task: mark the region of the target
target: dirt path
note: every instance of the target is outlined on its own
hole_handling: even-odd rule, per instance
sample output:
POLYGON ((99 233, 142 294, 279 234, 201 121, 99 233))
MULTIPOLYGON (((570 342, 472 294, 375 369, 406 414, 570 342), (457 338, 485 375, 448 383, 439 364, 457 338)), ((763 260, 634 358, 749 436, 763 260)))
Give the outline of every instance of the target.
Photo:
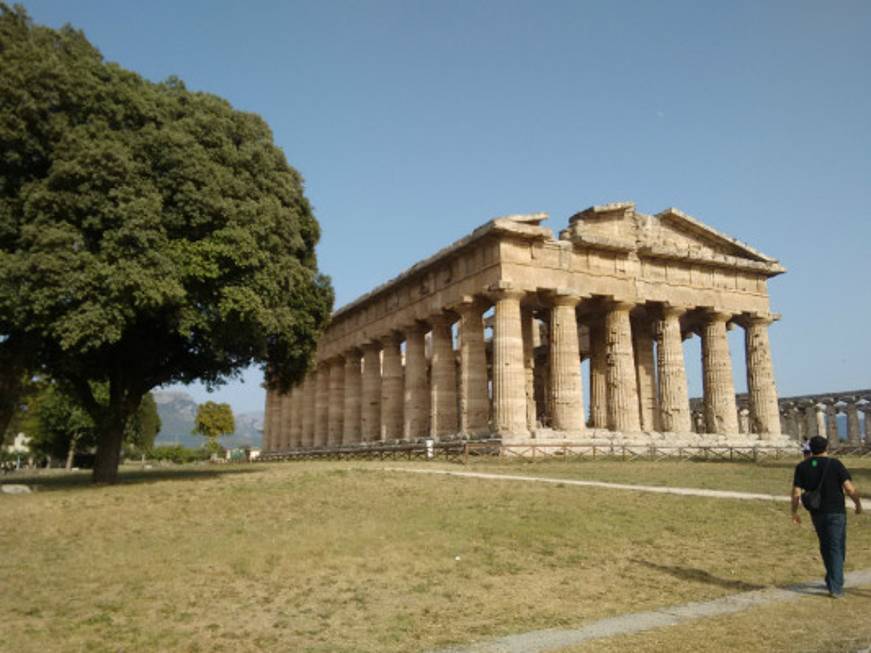
MULTIPOLYGON (((627 614, 597 621, 576 629, 550 629, 534 631, 442 650, 435 653, 544 653, 598 639, 634 634, 658 628, 677 625, 703 618, 738 613, 757 606, 796 600, 807 595, 827 596, 827 592, 822 582, 810 582, 784 588, 773 588, 736 594, 705 602, 690 603, 651 611, 627 614)), ((845 574, 845 585, 848 589, 871 584, 871 568, 845 574)))

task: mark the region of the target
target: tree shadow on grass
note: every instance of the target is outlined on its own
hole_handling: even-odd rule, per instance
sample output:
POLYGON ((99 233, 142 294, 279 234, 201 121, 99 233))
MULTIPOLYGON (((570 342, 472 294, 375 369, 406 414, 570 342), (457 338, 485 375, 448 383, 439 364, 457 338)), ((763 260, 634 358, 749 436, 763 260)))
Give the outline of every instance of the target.
POLYGON ((660 565, 646 560, 636 559, 632 559, 633 562, 659 572, 669 574, 681 580, 695 582, 710 584, 727 589, 738 591, 749 591, 763 589, 767 586, 744 582, 740 580, 724 579, 713 575, 703 570, 676 566, 660 565))
POLYGON ((254 474, 264 471, 262 467, 255 465, 225 467, 210 465, 180 465, 176 467, 159 467, 151 469, 120 469, 118 485, 95 485, 92 481, 92 470, 71 471, 59 470, 49 470, 30 472, 20 472, 0 476, 0 484, 18 484, 27 485, 36 491, 48 491, 78 489, 92 489, 168 481, 207 480, 227 475, 254 474))

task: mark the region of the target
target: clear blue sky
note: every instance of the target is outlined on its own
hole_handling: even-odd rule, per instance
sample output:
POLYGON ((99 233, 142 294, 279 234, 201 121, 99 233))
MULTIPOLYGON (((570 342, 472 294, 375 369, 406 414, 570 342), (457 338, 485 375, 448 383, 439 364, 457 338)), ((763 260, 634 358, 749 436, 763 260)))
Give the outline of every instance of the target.
MULTIPOLYGON (((289 161, 303 174, 323 232, 319 253, 321 269, 332 276, 340 306, 498 214, 540 211, 551 213, 550 226, 559 231, 572 213, 593 204, 632 199, 648 214, 673 205, 781 260, 789 272, 769 283, 773 309, 785 316, 771 331, 781 395, 871 386, 871 291, 871 1, 637 2, 497 2, 453 1, 285 2, 23 0, 35 21, 56 27, 68 22, 82 29, 107 58, 157 81, 176 74, 191 88, 214 93, 266 118, 289 161)), ((212 395, 241 411, 263 408, 259 372, 212 395)), ((696 338, 686 348, 692 394, 700 394, 698 347, 696 338)), ((731 333, 737 388, 744 390, 741 329, 731 333)), ((192 387, 198 401, 207 395, 192 387)))

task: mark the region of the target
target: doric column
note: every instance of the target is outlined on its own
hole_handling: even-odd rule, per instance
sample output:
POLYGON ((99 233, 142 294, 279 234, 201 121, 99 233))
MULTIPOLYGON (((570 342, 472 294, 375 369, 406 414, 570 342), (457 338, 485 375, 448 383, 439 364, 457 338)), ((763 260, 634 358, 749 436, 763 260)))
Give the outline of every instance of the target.
POLYGON ((427 362, 425 344, 425 335, 428 329, 420 324, 416 323, 405 329, 406 343, 405 360, 404 405, 404 418, 403 439, 411 440, 429 435, 429 412, 430 397, 427 373, 427 362))
POLYGON ((455 307, 460 316, 460 349, 459 412, 460 429, 463 434, 474 436, 483 435, 489 433, 489 423, 490 403, 488 390, 487 367, 482 314, 485 307, 481 300, 471 298, 455 307))
POLYGON ((818 403, 814 405, 815 410, 816 430, 819 435, 826 435, 825 405, 818 403))
MULTIPOLYGON (((748 392, 750 400, 751 417, 755 431, 760 434, 762 439, 767 439, 780 434, 779 409, 768 334, 768 328, 773 319, 766 316, 751 316, 745 323, 745 346, 748 392)), ((731 362, 729 368, 731 373, 731 362)))
POLYGON ((303 384, 300 382, 291 389, 291 407, 290 440, 289 444, 290 448, 295 450, 300 448, 302 443, 302 421, 305 408, 303 398, 303 384))
POLYGON ((363 346, 362 408, 361 413, 361 430, 362 440, 366 442, 376 441, 380 439, 381 410, 381 374, 380 347, 375 343, 368 343, 363 346))
POLYGON ((833 402, 826 405, 825 411, 826 413, 826 426, 825 431, 827 439, 833 441, 837 441, 838 437, 837 412, 837 409, 833 402))
POLYGON ((659 431, 655 364, 654 359, 654 343, 650 320, 647 315, 643 315, 631 321, 633 348, 638 393, 640 422, 642 431, 659 431))
POLYGON ((356 349, 351 349, 345 353, 343 430, 341 444, 347 444, 358 443, 361 439, 361 424, 362 402, 361 398, 362 386, 361 352, 356 349))
POLYGON ((402 360, 401 347, 402 338, 396 333, 381 338, 382 348, 381 418, 380 439, 384 441, 400 440, 403 436, 404 410, 404 373, 402 360))
POLYGON ((693 429, 690 411, 681 330, 679 320, 685 309, 672 306, 663 306, 661 319, 656 326, 657 342, 657 368, 659 387, 660 429, 666 432, 690 433, 693 429))
POLYGON ((864 441, 866 445, 871 444, 871 408, 868 408, 866 403, 866 408, 864 412, 864 417, 863 421, 864 427, 864 441))
POLYGON ((520 302, 524 295, 523 291, 512 289, 499 289, 493 293, 495 305, 493 344, 493 410, 494 426, 496 433, 504 437, 519 436, 528 436, 528 430, 526 426, 526 398, 520 302))
POLYGON ((846 405, 847 423, 847 439, 850 444, 856 445, 860 444, 860 433, 858 413, 858 408, 855 400, 849 400, 846 405))
POLYGON ((326 446, 329 440, 328 436, 330 396, 330 365, 326 362, 321 362, 318 367, 316 377, 317 381, 316 388, 316 397, 314 437, 313 446, 320 448, 326 446))
MULTIPOLYGON (((737 412, 731 361, 726 330, 726 323, 732 316, 724 313, 712 312, 707 315, 707 319, 702 330, 702 350, 703 384, 706 428, 708 432, 731 435, 738 433, 737 412)), ((761 424, 767 429, 776 428, 766 421, 761 424)))
POLYGON ((523 352, 525 379, 526 417, 527 429, 531 432, 535 431, 537 424, 537 410, 535 398, 535 360, 534 343, 535 319, 532 309, 527 307, 521 307, 521 333, 523 341, 523 352))
POLYGON ((329 369, 329 403, 328 422, 329 446, 334 447, 340 445, 342 441, 344 422, 344 358, 338 357, 331 361, 329 369))
POLYGON ((812 403, 804 407, 803 416, 806 422, 806 433, 808 438, 816 436, 820 434, 817 427, 816 408, 815 404, 812 403))
POLYGON ((590 380, 590 427, 598 429, 608 429, 607 395, 608 391, 607 378, 607 343, 604 317, 595 317, 589 322, 591 356, 589 368, 590 380))
POLYGON ((453 347, 452 319, 443 313, 431 318, 431 345, 432 349, 430 395, 430 435, 437 438, 458 433, 459 429, 457 399, 457 376, 456 359, 453 347))
POLYGON ((550 404, 552 428, 558 431, 578 433, 584 430, 584 418, 577 320, 575 309, 580 297, 571 293, 553 294, 551 299, 549 363, 550 367, 550 404))
POLYGON ((607 404, 608 428, 613 431, 626 432, 640 432, 640 421, 631 328, 629 313, 633 305, 629 303, 617 302, 609 307, 605 320, 607 351, 606 363, 607 367, 606 375, 608 394, 607 404))
POLYGON ((308 448, 314 446, 315 438, 316 401, 317 381, 317 377, 315 371, 310 371, 306 374, 303 386, 303 399, 304 407, 302 417, 302 446, 308 448))

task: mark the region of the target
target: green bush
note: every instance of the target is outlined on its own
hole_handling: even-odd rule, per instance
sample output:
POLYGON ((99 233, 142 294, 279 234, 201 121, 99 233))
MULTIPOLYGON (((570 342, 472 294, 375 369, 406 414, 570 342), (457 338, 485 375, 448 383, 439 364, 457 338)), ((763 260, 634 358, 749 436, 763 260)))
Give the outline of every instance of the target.
POLYGON ((149 453, 148 458, 155 461, 168 461, 176 463, 185 463, 208 460, 210 456, 210 452, 204 449, 191 449, 178 445, 164 445, 154 447, 149 453))

